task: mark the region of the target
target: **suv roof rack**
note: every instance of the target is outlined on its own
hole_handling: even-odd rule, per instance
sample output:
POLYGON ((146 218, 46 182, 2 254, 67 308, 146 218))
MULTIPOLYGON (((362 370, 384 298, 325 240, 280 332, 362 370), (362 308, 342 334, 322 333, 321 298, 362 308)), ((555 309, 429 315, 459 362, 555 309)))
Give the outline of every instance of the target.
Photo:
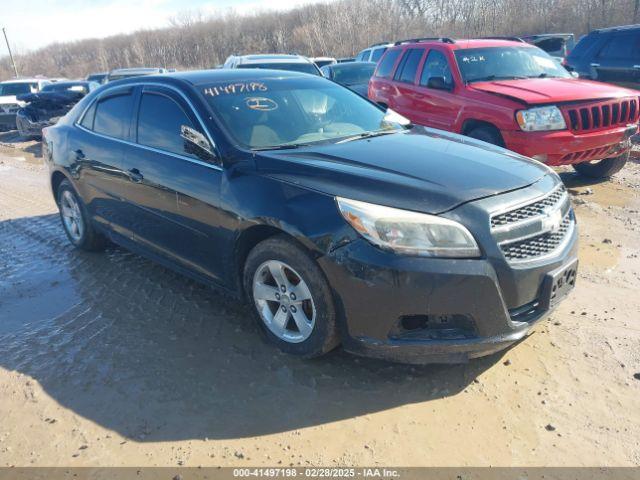
POLYGON ((591 33, 602 33, 627 30, 636 29, 640 28, 640 24, 632 24, 634 25, 629 25, 612 27, 597 29, 596 29, 591 33))
POLYGON ((502 40, 513 41, 523 43, 527 43, 521 37, 513 36, 488 36, 484 37, 481 37, 481 39, 494 40, 502 40))
POLYGON ((434 41, 451 44, 455 44, 455 40, 448 37, 423 37, 421 38, 414 38, 396 41, 393 46, 395 46, 407 43, 416 43, 423 42, 434 41))

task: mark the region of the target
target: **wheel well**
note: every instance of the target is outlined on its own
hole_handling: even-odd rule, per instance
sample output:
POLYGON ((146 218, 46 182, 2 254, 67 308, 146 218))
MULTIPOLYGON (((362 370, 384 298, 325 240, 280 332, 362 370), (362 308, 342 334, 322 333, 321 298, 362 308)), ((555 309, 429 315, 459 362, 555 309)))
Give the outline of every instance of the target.
POLYGON ((272 226, 264 225, 257 225, 248 229, 242 233, 236 244, 235 251, 235 261, 236 281, 242 298, 244 295, 244 287, 243 283, 244 267, 247 258, 251 250, 259 243, 271 237, 278 235, 286 235, 293 239, 291 236, 282 230, 272 226))
POLYGON ((474 129, 483 127, 492 130, 496 135, 500 143, 499 147, 500 146, 504 147, 505 145, 504 140, 499 129, 494 125, 492 123, 480 120, 473 119, 469 119, 464 122, 461 133, 464 135, 466 135, 474 129))
POLYGON ((58 188, 61 182, 66 179, 65 175, 59 171, 55 171, 52 176, 51 179, 51 186, 54 197, 54 199, 57 204, 58 192, 58 188))

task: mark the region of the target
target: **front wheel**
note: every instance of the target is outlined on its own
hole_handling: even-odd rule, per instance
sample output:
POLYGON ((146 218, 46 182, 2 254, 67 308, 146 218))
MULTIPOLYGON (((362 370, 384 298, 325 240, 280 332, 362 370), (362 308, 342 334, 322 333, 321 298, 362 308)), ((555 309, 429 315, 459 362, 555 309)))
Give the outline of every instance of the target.
POLYGON ((277 236, 259 243, 250 253, 245 264, 244 273, 244 289, 252 304, 259 326, 269 341, 286 353, 308 358, 320 356, 336 347, 338 343, 336 324, 336 315, 330 288, 324 274, 314 260, 303 248, 284 236, 277 236))
POLYGON ((593 178, 607 178, 619 172, 627 162, 630 156, 630 151, 617 157, 609 158, 598 161, 573 164, 573 168, 582 175, 593 178))

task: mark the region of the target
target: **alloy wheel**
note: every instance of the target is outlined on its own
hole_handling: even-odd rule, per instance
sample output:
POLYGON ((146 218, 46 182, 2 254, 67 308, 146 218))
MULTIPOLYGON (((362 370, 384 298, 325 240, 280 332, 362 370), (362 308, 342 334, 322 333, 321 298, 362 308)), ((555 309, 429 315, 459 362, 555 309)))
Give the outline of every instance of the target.
POLYGON ((253 280, 253 298, 257 309, 263 322, 271 332, 281 340, 291 343, 299 343, 305 341, 311 334, 315 325, 316 313, 315 304, 311 292, 306 283, 296 271, 284 262, 273 260, 265 261, 256 271, 253 280))
POLYGON ((61 213, 64 225, 67 232, 74 242, 79 242, 82 238, 84 231, 84 222, 78 201, 73 193, 66 189, 62 194, 60 204, 61 213))

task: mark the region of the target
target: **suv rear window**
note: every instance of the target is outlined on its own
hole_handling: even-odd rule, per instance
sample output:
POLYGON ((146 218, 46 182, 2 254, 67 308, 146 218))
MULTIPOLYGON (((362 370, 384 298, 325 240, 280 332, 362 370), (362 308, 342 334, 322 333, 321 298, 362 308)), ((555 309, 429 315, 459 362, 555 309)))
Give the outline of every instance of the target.
POLYGON ((599 53, 597 58, 605 58, 621 60, 630 60, 636 58, 640 58, 640 32, 628 33, 613 35, 599 53))
POLYGON ((402 51, 401 49, 395 49, 386 52, 386 53, 380 62, 375 75, 382 78, 390 78, 393 68, 398 57, 402 51))

